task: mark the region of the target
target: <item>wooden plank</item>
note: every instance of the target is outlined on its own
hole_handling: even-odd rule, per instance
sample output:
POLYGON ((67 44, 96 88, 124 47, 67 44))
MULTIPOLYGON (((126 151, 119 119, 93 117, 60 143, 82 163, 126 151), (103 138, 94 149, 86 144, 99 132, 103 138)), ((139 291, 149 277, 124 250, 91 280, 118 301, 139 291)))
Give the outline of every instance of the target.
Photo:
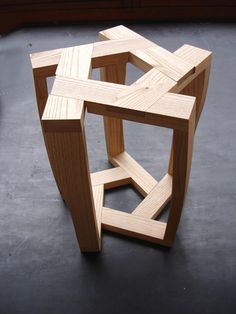
POLYGON ((47 77, 54 76, 56 71, 57 66, 59 62, 61 55, 63 49, 61 48, 59 49, 50 50, 48 51, 38 52, 30 54, 30 56, 32 67, 34 71, 35 75, 42 77, 47 77))
POLYGON ((123 37, 118 39, 104 38, 104 37, 100 35, 102 33, 99 33, 99 37, 100 41, 94 43, 93 45, 94 45, 92 57, 94 58, 103 57, 108 55, 112 55, 122 53, 129 52, 130 50, 143 49, 151 47, 153 47, 155 44, 141 36, 135 37, 136 38, 131 38, 123 37), (110 40, 105 40, 108 39, 110 40))
POLYGON ((149 107, 163 95, 175 86, 176 82, 163 75, 160 71, 156 69, 152 69, 147 73, 145 74, 139 79, 129 87, 117 94, 117 100, 113 105, 117 107, 122 107, 126 109, 133 109, 139 111, 145 111, 149 107))
POLYGON ((172 188, 172 176, 166 174, 162 180, 158 183, 146 197, 136 208, 132 213, 132 214, 140 216, 151 219, 155 219, 162 211, 171 198, 172 188))
MULTIPOLYGON (((125 145, 124 143, 123 124, 122 120, 120 119, 109 117, 104 116, 103 120, 104 122, 104 127, 106 144, 107 152, 108 156, 113 156, 118 154, 124 151, 125 145)), ((111 65, 104 68, 101 68, 100 72, 101 80, 104 81, 119 84, 125 84, 126 68, 126 64, 121 64, 119 65, 111 65)))
POLYGON ((87 45, 83 45, 69 48, 63 49, 61 56, 60 61, 57 68, 56 73, 57 76, 69 77, 73 78, 86 79, 90 77, 91 71, 91 59, 93 51, 93 44, 89 44, 87 45))
POLYGON ((192 112, 195 102, 195 97, 171 93, 167 93, 159 99, 150 107, 146 110, 145 115, 147 121, 152 122, 156 122, 157 125, 174 129, 184 130, 188 130, 189 117, 191 116, 192 112))
POLYGON ((104 190, 103 185, 97 185, 92 187, 94 203, 96 215, 98 230, 99 238, 101 238, 101 229, 102 211, 103 206, 104 190))
POLYGON ((115 167, 115 168, 108 169, 94 173, 91 174, 92 186, 99 185, 104 185, 104 189, 109 189, 131 183, 131 179, 129 175, 123 168, 119 167, 115 167))
POLYGON ((84 110, 83 101, 59 96, 49 95, 45 109, 41 120, 43 127, 44 132, 56 131, 58 132, 63 131, 61 132, 70 131, 70 132, 77 131, 81 131, 81 124, 80 120, 83 121, 84 110))
POLYGON ((191 74, 194 73, 194 66, 182 59, 177 55, 172 53, 165 49, 155 44, 155 47, 151 47, 146 49, 130 50, 132 55, 134 55, 136 59, 138 58, 148 64, 157 69, 165 75, 169 77, 179 83, 191 74))
POLYGON ((163 241, 166 228, 166 223, 161 222, 149 219, 123 212, 109 208, 103 207, 102 214, 102 228, 108 230, 125 235, 159 244, 165 244, 163 241))
POLYGON ((118 25, 118 26, 113 27, 99 32, 99 38, 102 40, 110 39, 111 40, 127 38, 127 39, 140 38, 145 38, 128 28, 122 25, 118 25))
POLYGON ((144 196, 145 196, 150 193, 150 191, 154 188, 157 183, 157 181, 140 165, 126 152, 124 152, 120 154, 111 158, 110 157, 110 162, 115 166, 119 166, 132 178, 132 182, 139 192, 144 196))
POLYGON ((189 45, 185 44, 175 51, 174 54, 187 62, 195 67, 195 73, 199 73, 207 67, 208 67, 210 60, 211 62, 212 52, 210 52, 210 51, 196 47, 189 45))
POLYGON ((88 80, 77 79, 56 77, 51 93, 52 95, 61 96, 83 100, 96 103, 101 103, 108 104, 113 103, 116 99, 116 95, 127 87, 122 85, 104 82, 92 80, 88 79, 88 80))

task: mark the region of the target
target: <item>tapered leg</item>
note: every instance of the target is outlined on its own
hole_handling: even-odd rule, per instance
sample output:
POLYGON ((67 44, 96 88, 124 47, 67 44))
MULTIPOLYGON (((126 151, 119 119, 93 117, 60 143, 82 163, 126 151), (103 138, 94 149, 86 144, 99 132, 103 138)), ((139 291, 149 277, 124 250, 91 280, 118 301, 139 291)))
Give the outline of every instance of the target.
MULTIPOLYGON (((123 125, 123 121, 120 119, 109 117, 104 117, 104 127, 106 144, 108 157, 112 157, 123 152, 124 150, 124 142, 123 125)), ((101 80, 114 83, 123 84, 125 83, 126 64, 119 65, 115 65, 107 66, 106 68, 102 68, 100 71, 101 76, 101 80)))
POLYGON ((178 227, 184 202, 185 195, 188 187, 189 178, 191 166, 193 148, 193 144, 195 125, 195 110, 193 110, 191 117, 189 121, 189 125, 188 132, 178 131, 180 130, 174 130, 173 137, 173 172, 172 195, 171 206, 166 229, 164 240, 167 244, 171 245, 175 237, 176 232, 178 227))
MULTIPOLYGON (((210 70, 210 62, 208 66, 205 70, 204 70, 189 84, 180 92, 182 94, 196 97, 196 107, 195 128, 195 132, 201 115, 202 110, 204 106, 208 86, 210 70)), ((168 168, 168 172, 171 176, 173 173, 173 144, 172 142, 170 156, 168 168)))
POLYGON ((65 124, 65 118, 62 116, 60 121, 58 118, 53 120, 51 113, 56 112, 53 110, 56 106, 60 112, 64 112, 60 108, 67 106, 67 114, 73 106, 77 109, 79 104, 73 103, 74 100, 68 99, 67 103, 60 101, 60 97, 50 96, 45 109, 42 119, 42 123, 44 131, 44 135, 48 153, 49 153, 51 166, 55 177, 59 185, 66 203, 70 210, 81 251, 86 252, 100 250, 100 238, 94 205, 88 161, 86 142, 83 123, 83 117, 84 113, 82 111, 82 119, 74 120, 69 124, 65 124), (50 105, 54 107, 48 108, 50 105))

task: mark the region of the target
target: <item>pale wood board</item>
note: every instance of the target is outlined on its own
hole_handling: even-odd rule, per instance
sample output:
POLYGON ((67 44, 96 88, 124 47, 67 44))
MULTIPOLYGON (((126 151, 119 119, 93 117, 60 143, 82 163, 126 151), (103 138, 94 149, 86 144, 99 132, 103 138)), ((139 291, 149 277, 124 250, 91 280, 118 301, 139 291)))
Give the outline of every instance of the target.
POLYGON ((131 214, 136 215, 151 219, 153 219, 157 217, 162 211, 168 202, 170 201, 172 192, 172 176, 166 174, 152 190, 146 197, 135 209, 131 214))
POLYGON ((116 167, 114 168, 108 169, 94 173, 91 174, 92 186, 99 185, 104 185, 104 189, 109 189, 123 185, 131 183, 131 179, 130 175, 122 168, 120 167, 116 167))
POLYGON ((131 157, 127 152, 124 152, 120 154, 111 158, 110 159, 111 163, 116 166, 119 166, 124 169, 124 171, 128 173, 132 179, 132 182, 139 192, 144 196, 145 196, 150 193, 150 191, 154 188, 157 183, 157 182, 142 166, 138 164, 136 160, 131 157))
POLYGON ((102 215, 102 228, 108 230, 116 232, 121 234, 148 241, 160 244, 164 244, 163 240, 166 228, 166 223, 161 222, 137 216, 124 212, 104 207, 103 206, 102 215))
POLYGON ((89 44, 87 45, 82 45, 80 46, 63 49, 59 63, 56 71, 56 75, 59 76, 75 78, 86 79, 90 77, 91 69, 91 59, 93 51, 93 44, 89 44))

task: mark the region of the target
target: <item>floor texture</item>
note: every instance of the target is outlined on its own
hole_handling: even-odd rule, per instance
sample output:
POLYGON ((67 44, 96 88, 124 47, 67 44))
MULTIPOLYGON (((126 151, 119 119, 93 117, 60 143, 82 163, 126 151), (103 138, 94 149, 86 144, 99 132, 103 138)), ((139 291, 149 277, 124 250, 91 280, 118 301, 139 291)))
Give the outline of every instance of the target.
MULTIPOLYGON (((194 313, 235 313, 236 309, 236 111, 236 24, 195 23, 191 24, 166 24, 130 25, 129 27, 171 51, 186 43, 213 51, 213 63, 208 94, 203 114, 196 135, 190 185, 175 243, 171 250, 109 233, 103 233, 101 254, 84 255, 79 252, 69 212, 60 197, 51 172, 43 141, 36 108, 29 54, 33 52, 93 42, 97 39, 97 32, 114 25, 70 26, 20 29, 0 39, 0 314, 40 313, 101 314, 194 313)), ((171 134, 169 130, 132 123, 125 123, 127 151, 158 179, 164 175, 167 164, 171 134)), ((86 126, 91 171, 103 170, 110 167, 106 159, 102 119, 94 115, 87 115, 86 126)), ((140 196, 131 186, 106 193, 105 205, 130 212, 141 200, 140 196)), ((127 84, 133 81, 142 74, 129 66, 127 84)), ((95 72, 94 79, 99 74, 95 72)))

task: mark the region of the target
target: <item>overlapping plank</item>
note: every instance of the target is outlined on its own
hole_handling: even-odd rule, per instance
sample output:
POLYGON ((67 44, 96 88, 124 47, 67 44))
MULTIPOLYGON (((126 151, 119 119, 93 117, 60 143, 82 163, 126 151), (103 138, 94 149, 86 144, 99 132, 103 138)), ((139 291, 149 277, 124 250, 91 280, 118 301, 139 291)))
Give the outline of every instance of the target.
POLYGON ((89 44, 87 45, 83 45, 69 48, 63 49, 59 63, 56 71, 56 75, 66 77, 77 78, 82 79, 86 79, 90 77, 91 67, 91 59, 93 51, 93 44, 89 44))
POLYGON ((146 197, 136 208, 132 213, 132 214, 140 216, 147 218, 152 219, 156 218, 162 211, 167 203, 169 202, 171 198, 172 188, 172 178, 173 177, 168 174, 167 173, 164 177, 153 189, 146 197))
POLYGON ((157 183, 157 181, 140 165, 136 162, 136 160, 131 157, 127 152, 124 152, 120 154, 111 158, 110 159, 111 163, 116 166, 120 166, 125 172, 129 174, 129 176, 132 178, 132 182, 140 193, 144 196, 145 196, 150 193, 150 191, 154 188, 157 183))
POLYGON ((188 129, 188 122, 195 104, 195 97, 178 94, 172 93, 167 93, 159 99, 152 105, 146 110, 145 115, 147 121, 155 123, 160 126, 168 127, 173 129, 186 130, 188 129))
POLYGON ((117 94, 117 100, 113 105, 117 107, 122 107, 128 109, 133 109, 139 111, 145 111, 149 107, 163 95, 168 91, 175 86, 176 82, 163 75, 160 71, 156 69, 152 69, 147 73, 143 75, 143 76, 130 86, 123 91, 117 94))
POLYGON ((163 241, 166 228, 166 223, 161 222, 145 218, 109 208, 103 207, 102 214, 102 228, 119 233, 125 235, 144 240, 156 243, 164 244, 163 241))
POLYGON ((109 189, 127 184, 129 184, 131 181, 130 175, 122 168, 120 167, 116 167, 114 168, 108 169, 94 173, 91 174, 92 186, 99 185, 104 185, 104 189, 109 189))
POLYGON ((127 86, 116 84, 98 81, 92 80, 85 80, 79 79, 65 78, 57 77, 54 83, 51 94, 54 95, 63 96, 78 99, 84 100, 90 102, 108 104, 114 103, 116 99, 117 94, 127 88, 127 86))
POLYGON ((151 47, 146 49, 130 50, 133 55, 148 64, 157 69, 165 75, 169 77, 177 82, 183 81, 185 78, 194 73, 194 66, 183 59, 163 48, 155 44, 155 47, 151 47))

